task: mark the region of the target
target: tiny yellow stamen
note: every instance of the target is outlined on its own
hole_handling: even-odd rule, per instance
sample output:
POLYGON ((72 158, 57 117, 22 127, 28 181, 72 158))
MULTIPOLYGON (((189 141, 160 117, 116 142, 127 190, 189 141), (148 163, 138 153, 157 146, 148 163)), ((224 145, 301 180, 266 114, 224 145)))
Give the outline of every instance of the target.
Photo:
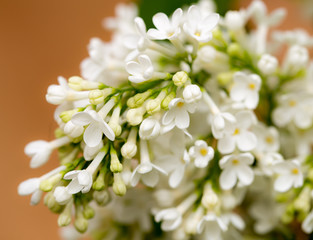
POLYGON ((208 152, 206 148, 202 148, 200 149, 200 153, 202 156, 206 156, 208 152))
POLYGON ((184 106, 184 102, 178 102, 177 104, 177 108, 178 107, 180 108, 184 106))
POLYGON ((237 159, 233 159, 232 161, 233 165, 238 165, 239 164, 239 160, 237 159))
POLYGON ((201 33, 200 35, 200 32, 196 32, 195 35, 199 37, 200 37, 201 33))
POLYGON ((298 168, 293 168, 291 172, 293 172, 291 173, 296 175, 300 173, 299 172, 298 168))
POLYGON ((269 137, 266 137, 265 141, 270 144, 272 144, 274 141, 272 137, 271 136, 267 136, 269 137))
POLYGON ((289 101, 289 106, 292 107, 296 105, 296 101, 292 100, 289 101))
POLYGON ((251 83, 248 85, 251 90, 254 90, 255 88, 255 84, 251 83))
POLYGON ((236 128, 233 134, 234 135, 238 135, 240 132, 241 131, 237 128, 236 128))

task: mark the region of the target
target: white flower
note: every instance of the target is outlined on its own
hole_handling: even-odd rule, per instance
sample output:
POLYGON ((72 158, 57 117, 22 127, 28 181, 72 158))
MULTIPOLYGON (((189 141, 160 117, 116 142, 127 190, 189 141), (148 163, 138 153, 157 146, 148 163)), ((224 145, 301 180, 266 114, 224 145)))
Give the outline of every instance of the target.
POLYGON ((212 38, 212 30, 217 26, 219 19, 219 15, 215 13, 212 13, 208 15, 203 15, 200 10, 197 6, 193 5, 188 10, 187 17, 187 21, 184 25, 183 27, 185 32, 190 36, 200 42, 207 42, 211 40, 212 38))
POLYGON ((245 226, 245 223, 243 219, 237 214, 230 212, 228 213, 223 213, 221 217, 224 223, 228 226, 231 224, 239 230, 244 230, 245 226))
POLYGON ((186 103, 194 103, 198 101, 202 98, 202 93, 199 86, 195 84, 190 84, 185 87, 183 91, 183 99, 184 99, 186 103))
POLYGON ((169 106, 169 110, 165 113, 163 117, 162 122, 164 125, 170 125, 172 122, 176 126, 181 129, 187 129, 190 123, 190 118, 188 112, 193 113, 195 110, 194 106, 186 103, 183 99, 179 98, 175 98, 170 102, 169 106))
POLYGON ((283 127, 293 121, 298 128, 304 129, 309 127, 312 123, 312 107, 311 109, 312 103, 312 98, 308 98, 305 94, 290 93, 281 97, 279 100, 279 106, 274 110, 272 115, 274 123, 279 127, 283 127))
POLYGON ((70 192, 69 194, 67 187, 61 186, 57 186, 54 191, 53 196, 54 194, 55 199, 59 204, 63 205, 67 203, 71 198, 72 196, 70 192))
POLYGON ((141 139, 151 139, 157 137, 160 133, 161 127, 159 122, 157 119, 150 117, 145 119, 144 119, 140 126, 139 131, 139 135, 141 139))
POLYGON ((274 185, 274 189, 279 192, 284 192, 288 191, 291 187, 297 188, 302 186, 303 184, 303 174, 302 174, 300 162, 297 160, 292 160, 290 161, 278 162, 278 163, 274 165, 274 171, 279 174, 278 178, 275 181, 274 185))
POLYGON ((84 131, 84 127, 83 126, 79 126, 75 125, 71 120, 67 122, 64 127, 64 133, 69 136, 73 138, 76 138, 82 135, 84 131))
POLYGON ((194 158, 195 163, 194 161, 195 166, 199 168, 206 168, 209 162, 213 157, 214 156, 214 152, 213 148, 208 146, 206 142, 202 140, 198 140, 195 142, 195 146, 194 146, 189 149, 189 153, 192 158, 194 158))
POLYGON ((140 143, 140 163, 135 169, 132 174, 131 179, 131 184, 133 187, 137 185, 140 179, 142 180, 144 184, 150 187, 155 187, 159 180, 159 173, 161 173, 167 175, 167 173, 161 168, 150 162, 149 151, 146 140, 141 140, 140 143))
POLYGON ((74 170, 69 172, 65 174, 63 178, 67 180, 72 180, 67 186, 66 188, 68 193, 71 194, 75 194, 79 192, 85 193, 89 192, 93 182, 92 176, 94 172, 98 167, 104 157, 106 153, 106 152, 102 151, 100 152, 99 152, 95 158, 87 168, 83 170, 74 170))
POLYGON ((236 125, 236 118, 231 114, 227 112, 220 112, 212 116, 213 117, 211 123, 213 136, 218 139, 223 138, 223 137, 233 133, 236 125))
POLYGON ((279 138, 279 134, 276 128, 274 127, 267 127, 264 125, 260 123, 256 125, 253 130, 256 135, 258 143, 256 149, 262 152, 277 152, 279 149, 280 145, 279 138))
POLYGON ((161 40, 177 38, 181 31, 180 26, 179 28, 180 23, 183 13, 182 9, 179 8, 175 10, 170 20, 164 13, 158 13, 154 15, 152 20, 154 24, 157 29, 149 29, 148 33, 147 33, 150 39, 157 40, 161 40))
POLYGON ((313 45, 313 39, 305 30, 301 29, 294 29, 296 30, 286 31, 276 31, 273 33, 273 37, 275 40, 276 41, 282 43, 286 43, 290 45, 298 45, 302 46, 309 47, 313 45))
POLYGON ((138 62, 132 61, 128 62, 126 66, 126 69, 129 74, 131 74, 132 75, 128 77, 129 81, 133 82, 134 83, 139 83, 144 82, 151 79, 153 77, 154 69, 151 62, 150 58, 146 55, 140 55, 138 58, 138 62))
POLYGON ((208 214, 202 217, 202 218, 198 224, 197 229, 198 233, 203 233, 205 239, 211 240, 220 239, 221 239, 221 233, 227 231, 228 227, 227 226, 220 217, 218 217, 213 213, 208 213, 208 214))
POLYGON ((249 74, 249 75, 242 72, 236 72, 234 75, 234 83, 230 91, 230 96, 233 101, 238 102, 244 102, 245 107, 249 109, 255 109, 259 101, 259 95, 258 93, 260 89, 261 83, 261 79, 258 75, 254 74, 249 74))
POLYGON ((292 45, 288 50, 288 52, 286 58, 284 62, 284 71, 291 74, 297 71, 301 68, 304 68, 307 63, 308 63, 309 59, 309 54, 307 48, 297 45, 292 45))
POLYGON ((250 153, 245 153, 236 155, 235 154, 224 156, 219 162, 219 164, 222 170, 223 170, 221 174, 219 179, 221 188, 225 190, 228 190, 234 187, 237 181, 238 180, 242 185, 246 186, 251 184, 254 178, 254 174, 253 171, 249 165, 252 165, 254 158, 252 154, 250 153))
POLYGON ((308 234, 312 233, 313 229, 313 211, 311 211, 307 216, 302 223, 301 227, 304 232, 308 234))
MULTIPOLYGON (((73 115, 72 120, 72 122, 76 125, 80 126, 84 126, 89 125, 85 130, 83 137, 86 144, 91 147, 94 147, 98 145, 102 139, 102 135, 104 134, 109 140, 114 141, 115 137, 115 135, 113 131, 107 123, 103 120, 106 115, 105 113, 103 117, 102 111, 97 112, 93 110, 89 110, 85 112, 80 112, 73 115)), ((109 106, 109 102, 102 108, 108 108, 110 109, 114 106, 110 107, 109 106)))
POLYGON ((248 111, 241 111, 235 114, 236 120, 236 124, 231 128, 233 129, 232 133, 225 134, 218 142, 218 149, 221 153, 225 154, 230 153, 234 151, 236 146, 237 146, 240 151, 250 151, 254 149, 256 147, 257 143, 257 139, 255 135, 250 131, 250 127, 254 124, 256 120, 255 117, 252 112, 248 111))
POLYGON ((244 11, 227 11, 226 15, 225 16, 224 23, 228 29, 232 30, 233 31, 237 31, 243 28, 245 24, 246 20, 246 15, 244 11))
POLYGON ((261 58, 258 63, 258 67, 261 72, 266 75, 270 75, 276 72, 278 66, 278 62, 277 58, 269 54, 263 54, 261 58))
POLYGON ((48 161, 54 149, 58 148, 71 142, 71 140, 67 137, 63 137, 49 142, 41 140, 31 142, 27 144, 24 150, 25 154, 32 158, 30 164, 30 168, 35 168, 39 167, 44 164, 48 161))
POLYGON ((165 209, 158 212, 155 216, 155 221, 158 222, 162 221, 161 227, 163 231, 172 231, 176 229, 181 225, 182 221, 182 217, 181 213, 176 209, 178 208, 168 208, 170 209, 165 209))
POLYGON ((58 105, 66 101, 74 101, 88 98, 89 91, 79 91, 81 92, 71 90, 68 85, 66 80, 62 77, 58 77, 58 79, 59 85, 51 85, 49 86, 47 91, 46 98, 47 102, 51 103, 52 104, 58 105))

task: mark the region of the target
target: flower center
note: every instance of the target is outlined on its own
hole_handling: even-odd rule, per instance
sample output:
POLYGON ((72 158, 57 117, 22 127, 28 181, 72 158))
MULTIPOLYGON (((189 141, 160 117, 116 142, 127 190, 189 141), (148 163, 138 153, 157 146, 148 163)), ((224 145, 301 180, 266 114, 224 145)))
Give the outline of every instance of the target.
POLYGON ((296 101, 292 100, 289 101, 289 106, 292 107, 294 107, 296 105, 296 101))
POLYGON ((177 104, 177 108, 178 107, 180 108, 184 106, 184 102, 178 102, 177 104))
POLYGON ((252 90, 256 89, 255 88, 255 84, 253 83, 251 83, 247 86, 252 90))
POLYGON ((291 173, 295 175, 299 174, 299 172, 298 168, 293 168, 291 172, 293 172, 291 173))
POLYGON ((237 128, 236 128, 233 134, 234 135, 238 135, 240 132, 241 131, 237 128))
POLYGON ((271 136, 267 136, 269 137, 266 137, 265 141, 270 144, 272 144, 274 141, 272 137, 271 136))
POLYGON ((233 159, 232 162, 233 165, 238 165, 239 164, 239 160, 237 159, 233 159))
POLYGON ((201 33, 198 31, 194 33, 196 34, 195 35, 199 37, 200 37, 201 33))
POLYGON ((200 153, 202 156, 206 156, 208 152, 206 148, 202 148, 200 149, 200 153))

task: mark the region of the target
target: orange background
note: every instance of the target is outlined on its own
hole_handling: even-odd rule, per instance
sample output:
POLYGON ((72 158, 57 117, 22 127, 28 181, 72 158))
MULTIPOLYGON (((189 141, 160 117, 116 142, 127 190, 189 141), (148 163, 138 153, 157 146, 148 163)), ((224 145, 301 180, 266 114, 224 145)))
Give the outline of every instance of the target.
MULTIPOLYGON (((39 176, 58 165, 57 159, 53 158, 43 168, 33 170, 29 168, 29 158, 24 155, 23 150, 25 145, 32 140, 42 139, 49 140, 53 139, 53 132, 56 125, 53 120, 53 114, 55 106, 48 104, 45 100, 46 89, 51 84, 55 84, 59 75, 66 77, 79 74, 79 65, 82 59, 88 56, 86 47, 91 37, 96 36, 109 41, 109 33, 102 29, 101 20, 106 16, 114 16, 114 6, 123 0, 54 0, 50 1, 36 0, 0 0, 0 68, 1 90, 0 98, 1 110, 1 136, 0 140, 1 162, 0 179, 1 183, 0 208, 0 239, 7 240, 25 240, 29 239, 36 240, 52 240, 59 239, 57 232, 57 216, 51 213, 42 203, 34 208, 29 205, 29 197, 22 197, 17 195, 17 187, 20 182, 28 178, 39 176)), ((271 3, 271 8, 288 5, 290 10, 288 21, 284 24, 284 28, 306 27, 312 34, 312 25, 299 17, 300 13, 299 8, 285 1, 266 1, 271 3)), ((244 1, 243 5, 247 5, 251 1, 244 1)))

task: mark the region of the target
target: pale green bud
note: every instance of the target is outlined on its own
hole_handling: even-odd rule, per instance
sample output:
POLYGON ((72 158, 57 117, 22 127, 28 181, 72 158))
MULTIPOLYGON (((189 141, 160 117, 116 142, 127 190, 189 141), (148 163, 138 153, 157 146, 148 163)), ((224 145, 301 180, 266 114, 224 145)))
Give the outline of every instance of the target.
POLYGON ((93 183, 93 184, 92 188, 97 191, 100 191, 104 189, 105 187, 105 173, 102 171, 100 171, 100 173, 97 178, 93 183))
POLYGON ((93 193, 93 197, 98 204, 98 205, 103 206, 109 203, 111 199, 110 196, 109 192, 106 190, 102 190, 104 191, 96 191, 93 193))
POLYGON ((115 135, 115 136, 119 136, 121 134, 122 130, 121 126, 116 122, 111 122, 111 120, 108 124, 113 131, 115 135))
POLYGON ((161 104, 161 107, 164 109, 168 109, 169 104, 176 96, 175 92, 171 92, 171 93, 167 95, 164 99, 161 104))
POLYGON ((79 91, 83 90, 82 86, 82 82, 84 81, 81 77, 77 76, 73 76, 68 79, 68 83, 69 87, 73 89, 74 90, 79 91))
POLYGON ((120 173, 115 173, 114 176, 113 191, 116 195, 121 196, 125 195, 126 193, 126 186, 124 182, 119 174, 120 173))
POLYGON ((65 136, 65 135, 62 129, 61 128, 57 128, 54 132, 55 137, 57 138, 61 138, 65 136))
POLYGON ((55 199, 55 197, 54 197, 52 192, 47 193, 44 199, 44 203, 52 212, 57 213, 61 212, 63 210, 64 206, 60 205, 55 199))
POLYGON ((310 169, 308 172, 307 178, 311 181, 313 181, 313 169, 310 169))
POLYGON ((77 231, 79 231, 81 233, 87 232, 86 231, 88 228, 88 222, 84 217, 80 217, 76 219, 75 220, 74 225, 77 231))
POLYGON ((181 72, 177 72, 176 75, 175 73, 172 79, 175 85, 179 87, 184 85, 187 81, 188 79, 189 81, 189 78, 187 73, 183 71, 179 71, 181 72))
POLYGON ((145 101, 152 93, 152 89, 151 91, 150 89, 145 92, 136 94, 136 95, 128 99, 127 103, 128 107, 132 108, 136 108, 141 106, 145 101))
POLYGON ((128 110, 127 115, 126 113, 126 118, 130 125, 134 126, 138 125, 142 122, 143 118, 143 116, 146 111, 145 107, 138 107, 140 108, 135 108, 128 110))
POLYGON ((93 218, 95 214, 95 213, 94 209, 87 204, 85 206, 84 204, 83 214, 84 218, 89 219, 93 218))
POLYGON ((62 112, 59 116, 64 123, 66 123, 71 120, 72 116, 76 113, 79 112, 79 109, 72 109, 74 110, 70 110, 62 112))
POLYGON ((161 110, 161 101, 157 99, 152 99, 154 100, 149 100, 146 105, 146 109, 149 114, 151 115, 161 110))
POLYGON ((224 42, 223 34, 221 30, 217 28, 212 31, 213 38, 221 41, 224 42))
POLYGON ((68 226, 71 222, 72 217, 71 216, 71 215, 61 213, 59 216, 57 221, 60 228, 61 227, 68 226))
POLYGON ((301 211, 307 213, 309 212, 310 208, 310 193, 311 191, 309 187, 305 187, 301 192, 297 199, 294 202, 294 208, 299 211, 301 211))
POLYGON ((61 181, 61 180, 63 176, 61 173, 59 173, 49 178, 42 181, 41 182, 39 187, 41 191, 47 192, 51 191, 56 184, 60 181, 61 181))
POLYGON ((104 91, 96 89, 98 90, 93 90, 89 92, 89 99, 90 103, 96 105, 104 102, 105 97, 103 92, 104 91))
POLYGON ((201 204, 207 209, 209 210, 213 210, 218 204, 219 203, 219 199, 217 195, 215 194, 213 190, 212 190, 210 191, 209 191, 205 193, 204 194, 201 200, 201 204))
POLYGON ((120 162, 117 155, 115 150, 111 149, 110 153, 111 157, 110 168, 111 172, 116 173, 121 172, 123 168, 123 166, 120 162))
POLYGON ((217 79, 219 84, 223 86, 226 86, 227 85, 232 81, 233 77, 233 72, 223 72, 225 73, 221 73, 217 75, 217 79))
POLYGON ((227 52, 229 56, 234 57, 243 58, 244 54, 242 47, 237 43, 233 43, 229 44, 229 45, 227 49, 227 52))

